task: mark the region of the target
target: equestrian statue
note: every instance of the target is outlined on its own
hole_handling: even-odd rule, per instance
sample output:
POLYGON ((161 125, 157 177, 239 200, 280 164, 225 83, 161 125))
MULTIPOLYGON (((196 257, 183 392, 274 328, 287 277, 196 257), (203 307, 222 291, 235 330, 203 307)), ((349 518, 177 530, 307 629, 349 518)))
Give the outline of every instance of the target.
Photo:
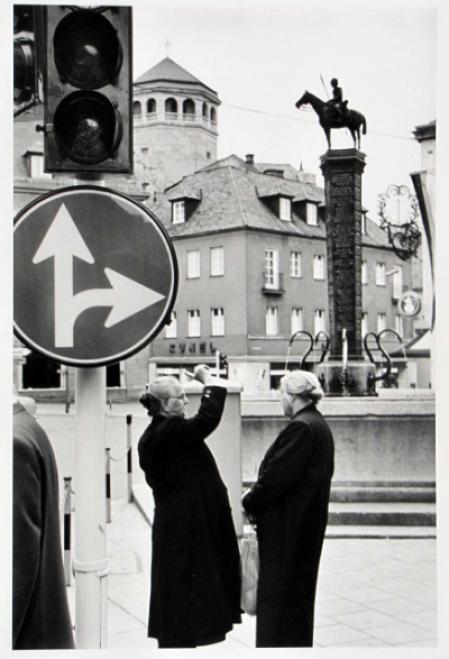
POLYGON ((294 104, 298 109, 303 105, 309 104, 318 116, 319 122, 325 133, 329 149, 331 148, 331 128, 348 128, 353 139, 355 148, 360 149, 361 138, 360 135, 360 127, 364 135, 366 132, 366 120, 363 114, 355 110, 348 109, 347 105, 348 101, 343 99, 343 93, 337 79, 334 77, 331 81, 332 91, 332 98, 328 101, 324 101, 306 90, 302 97, 294 104))

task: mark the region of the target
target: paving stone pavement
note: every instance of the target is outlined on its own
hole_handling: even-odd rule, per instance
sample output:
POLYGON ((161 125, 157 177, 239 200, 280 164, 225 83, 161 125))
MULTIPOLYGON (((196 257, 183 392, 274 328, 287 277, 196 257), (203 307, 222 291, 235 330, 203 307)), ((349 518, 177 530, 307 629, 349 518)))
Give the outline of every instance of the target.
MULTIPOLYGON (((324 544, 319 577, 316 610, 314 643, 316 647, 371 647, 402 646, 433 647, 437 645, 436 560, 436 539, 379 539, 327 538, 324 544)), ((108 580, 108 649, 157 648, 157 642, 146 637, 150 579, 151 549, 149 524, 135 505, 116 500, 112 508, 112 522, 107 525, 107 547, 110 570, 108 580)), ((236 626, 221 645, 230 650, 255 647, 255 618, 245 614, 241 625, 236 626)), ((74 585, 68 588, 71 608, 74 616, 74 585)))

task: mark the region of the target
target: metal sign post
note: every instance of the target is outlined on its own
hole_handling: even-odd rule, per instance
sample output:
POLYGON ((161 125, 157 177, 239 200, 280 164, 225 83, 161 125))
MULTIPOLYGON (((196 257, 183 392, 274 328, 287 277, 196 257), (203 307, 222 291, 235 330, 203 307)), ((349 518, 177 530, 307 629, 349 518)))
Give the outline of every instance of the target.
POLYGON ((106 646, 107 622, 106 612, 107 594, 107 579, 106 530, 104 484, 104 449, 105 411, 105 367, 83 369, 75 370, 76 453, 76 483, 77 503, 76 526, 76 550, 74 564, 76 591, 76 644, 79 649, 98 648, 106 646))

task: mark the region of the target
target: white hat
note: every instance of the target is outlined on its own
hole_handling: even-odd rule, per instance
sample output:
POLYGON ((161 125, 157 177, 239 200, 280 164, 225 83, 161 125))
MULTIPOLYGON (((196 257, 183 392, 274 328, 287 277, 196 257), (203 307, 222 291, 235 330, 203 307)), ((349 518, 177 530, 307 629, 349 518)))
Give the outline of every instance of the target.
POLYGON ((281 385, 285 392, 294 395, 298 395, 316 400, 320 400, 323 396, 323 391, 319 381, 315 374, 308 371, 297 369, 297 370, 289 372, 282 378, 281 385))

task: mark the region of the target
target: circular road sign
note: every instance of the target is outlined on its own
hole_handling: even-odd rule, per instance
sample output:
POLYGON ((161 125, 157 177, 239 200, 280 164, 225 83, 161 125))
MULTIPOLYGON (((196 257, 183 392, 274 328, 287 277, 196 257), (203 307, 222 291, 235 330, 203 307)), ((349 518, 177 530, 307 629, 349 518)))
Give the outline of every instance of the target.
POLYGON ((421 310, 421 298, 419 294, 414 291, 411 290, 404 292, 399 300, 399 310, 402 315, 409 318, 412 318, 417 316, 421 310))
POLYGON ((40 197, 17 214, 14 229, 14 332, 27 346, 58 362, 76 366, 98 366, 119 361, 138 351, 155 337, 168 320, 176 297, 178 278, 177 260, 171 241, 163 227, 150 211, 127 196, 106 188, 84 185, 59 190, 40 197))

